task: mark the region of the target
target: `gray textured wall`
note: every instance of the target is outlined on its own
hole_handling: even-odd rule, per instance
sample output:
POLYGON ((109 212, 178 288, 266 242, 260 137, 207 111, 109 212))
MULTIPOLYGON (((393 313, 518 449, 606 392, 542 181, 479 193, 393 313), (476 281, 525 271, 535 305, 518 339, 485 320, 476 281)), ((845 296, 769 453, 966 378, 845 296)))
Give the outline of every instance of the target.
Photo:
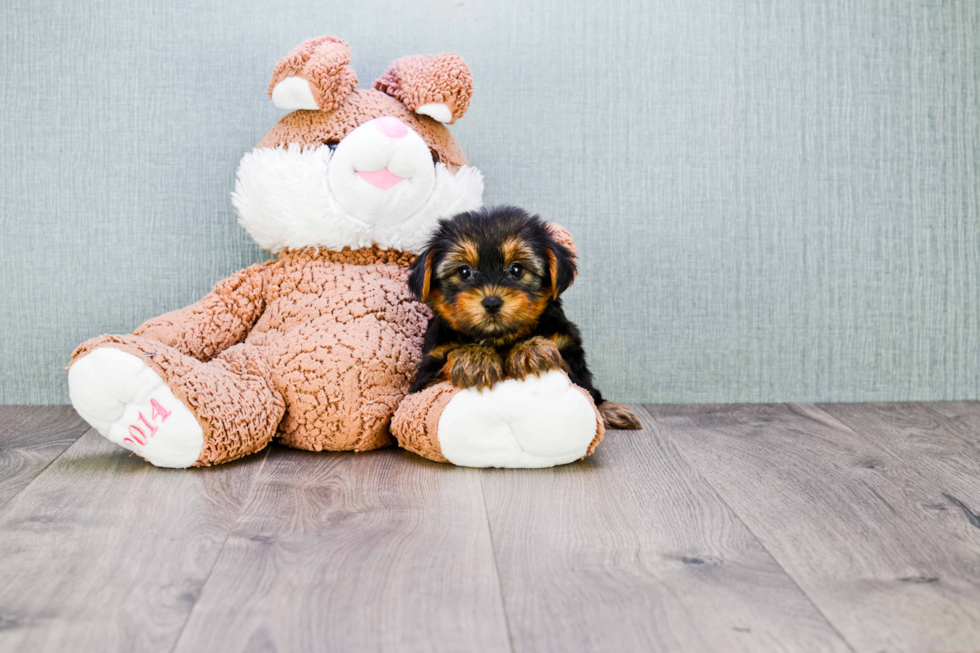
POLYGON ((970 0, 901 2, 884 0, 691 0, 602 3, 449 0, 326 2, 186 2, 133 0, 86 5, 72 0, 30 3, 4 0, 2 10, 2 127, 0 131, 0 403, 67 402, 64 367, 75 344, 100 333, 129 332, 144 319, 190 303, 229 273, 265 257, 236 225, 229 199, 238 160, 281 115, 263 94, 272 68, 282 55, 304 38, 330 32, 350 41, 363 86, 400 55, 455 50, 468 60, 478 85, 471 110, 453 129, 469 157, 487 175, 487 201, 521 204, 571 228, 582 250, 582 275, 567 297, 568 312, 582 325, 600 387, 617 400, 663 402, 824 400, 977 399, 980 389, 980 3, 970 0))

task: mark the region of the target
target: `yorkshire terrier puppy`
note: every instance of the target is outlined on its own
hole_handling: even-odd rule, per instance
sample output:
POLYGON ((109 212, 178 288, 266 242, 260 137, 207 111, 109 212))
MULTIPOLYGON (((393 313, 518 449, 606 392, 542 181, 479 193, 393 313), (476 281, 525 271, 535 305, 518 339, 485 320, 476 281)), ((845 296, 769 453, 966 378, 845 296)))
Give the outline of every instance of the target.
POLYGON ((592 382, 578 328, 565 317, 559 296, 572 282, 577 269, 573 255, 553 238, 545 222, 517 207, 500 207, 463 213, 443 220, 412 267, 408 283, 411 292, 434 311, 423 341, 423 360, 410 392, 416 392, 446 379, 460 388, 487 388, 506 378, 522 379, 557 369, 564 370, 572 381, 590 393, 608 429, 640 429, 639 421, 628 407, 604 400, 592 382))

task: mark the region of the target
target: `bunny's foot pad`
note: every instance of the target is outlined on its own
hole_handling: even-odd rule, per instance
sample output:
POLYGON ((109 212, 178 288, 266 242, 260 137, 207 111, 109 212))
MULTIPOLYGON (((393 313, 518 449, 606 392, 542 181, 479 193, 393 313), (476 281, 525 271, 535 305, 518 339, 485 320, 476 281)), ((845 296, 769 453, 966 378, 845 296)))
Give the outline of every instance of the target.
POLYGON ((199 459, 203 446, 203 430, 193 413, 177 398, 159 375, 138 357, 110 346, 93 351, 75 362, 70 368, 68 378, 71 401, 77 412, 105 438, 135 453, 157 467, 182 468, 190 467, 199 459))

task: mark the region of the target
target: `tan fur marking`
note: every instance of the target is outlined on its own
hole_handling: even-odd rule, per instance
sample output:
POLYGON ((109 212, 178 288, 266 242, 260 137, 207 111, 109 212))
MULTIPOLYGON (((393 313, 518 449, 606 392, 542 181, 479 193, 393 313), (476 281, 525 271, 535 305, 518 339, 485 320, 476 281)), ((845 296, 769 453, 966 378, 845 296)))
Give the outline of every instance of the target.
POLYGON ((501 247, 501 252, 504 256, 505 268, 515 262, 521 262, 531 272, 536 275, 541 276, 545 270, 540 259, 535 253, 533 249, 522 239, 515 236, 507 238, 501 247))
POLYGON ((575 343, 574 339, 565 334, 555 334, 549 337, 549 339, 554 342, 559 350, 562 350, 575 343))
POLYGON ((432 266, 435 253, 434 251, 430 251, 426 258, 421 299, 425 303, 429 296, 431 288, 432 266))
POLYGON ((638 430, 642 428, 638 419, 635 415, 627 406, 613 402, 605 401, 598 406, 598 410, 602 417, 606 428, 615 429, 638 430))
POLYGON ((557 299, 559 295, 557 282, 558 264, 557 258, 553 251, 550 248, 546 250, 549 261, 549 269, 552 291, 551 299, 557 299))
POLYGON ((501 250, 504 256, 505 266, 517 261, 522 261, 534 258, 533 253, 527 246, 523 239, 513 236, 506 239, 502 245, 501 250))
POLYGON ((478 289, 460 292, 456 297, 455 314, 460 323, 472 327, 482 324, 487 316, 484 308, 482 302, 486 295, 478 289))
POLYGON ((447 252, 437 271, 438 276, 445 282, 452 283, 459 283, 454 277, 457 269, 461 265, 465 265, 475 269, 479 266, 479 260, 478 249, 475 243, 468 241, 464 241, 454 245, 452 249, 447 252))
POLYGON ((523 379, 531 375, 538 376, 551 370, 563 368, 563 362, 557 347, 553 341, 540 336, 536 336, 517 344, 511 349, 507 356, 505 367, 508 376, 517 379, 523 379))
POLYGON ((457 293, 455 303, 449 304, 441 293, 436 297, 437 291, 433 290, 433 299, 428 303, 454 330, 485 335, 487 344, 498 346, 509 344, 526 336, 535 326, 549 299, 548 295, 532 297, 521 291, 512 288, 493 286, 487 286, 457 293), (488 296, 498 296, 505 302, 496 316, 489 316, 481 303, 488 296))
POLYGON ((481 343, 491 347, 501 348, 509 346, 516 342, 521 340, 529 335, 534 328, 534 324, 530 324, 517 331, 509 333, 496 337, 488 337, 481 340, 481 343))
POLYGON ((449 343, 447 344, 441 345, 434 348, 427 353, 428 356, 434 359, 445 359, 450 351, 460 346, 458 343, 449 343))
POLYGON ((442 371, 443 376, 455 386, 462 388, 475 387, 479 389, 491 387, 498 382, 503 379, 503 364, 498 354, 491 348, 474 344, 459 346, 448 353, 447 362, 442 371))
POLYGON ((479 258, 477 245, 471 241, 462 241, 457 246, 450 254, 450 257, 475 269, 479 264, 479 258))

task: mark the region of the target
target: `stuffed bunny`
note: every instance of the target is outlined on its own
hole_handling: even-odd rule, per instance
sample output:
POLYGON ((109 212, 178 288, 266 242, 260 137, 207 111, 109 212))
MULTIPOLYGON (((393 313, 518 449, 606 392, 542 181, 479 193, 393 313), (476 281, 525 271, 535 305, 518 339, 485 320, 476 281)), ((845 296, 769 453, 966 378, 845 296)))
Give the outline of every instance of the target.
MULTIPOLYGON (((290 112, 240 162, 233 199, 240 223, 257 243, 277 257, 233 274, 195 304, 147 321, 130 335, 104 335, 85 342, 74 352, 67 377, 74 408, 102 435, 160 467, 210 466, 261 450, 274 438, 286 446, 315 451, 363 451, 391 445, 393 432, 402 446, 433 460, 472 466, 542 467, 569 462, 589 454, 602 436, 602 423, 589 396, 558 371, 523 381, 507 380, 482 393, 439 385, 405 398, 419 362, 429 309, 413 299, 407 287, 408 268, 439 218, 481 206, 483 176, 468 161, 446 126, 466 113, 472 94, 472 77, 463 59, 453 54, 405 57, 396 61, 369 89, 357 89, 348 45, 327 35, 302 43, 277 64, 268 90, 275 105, 290 112)), ((567 233, 555 226, 555 232, 571 246, 567 233)))

